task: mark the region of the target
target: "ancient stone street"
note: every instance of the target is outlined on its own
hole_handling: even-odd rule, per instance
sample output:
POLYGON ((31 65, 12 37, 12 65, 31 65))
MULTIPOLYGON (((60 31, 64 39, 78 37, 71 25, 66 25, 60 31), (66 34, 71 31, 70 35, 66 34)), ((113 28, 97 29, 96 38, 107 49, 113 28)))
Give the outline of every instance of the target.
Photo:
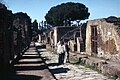
POLYGON ((25 0, 19 0, 19 2, 14 2, 18 0, 9 1, 11 0, 0 0, 0 80, 120 80, 120 15, 117 15, 118 11, 116 9, 118 6, 119 0, 117 2, 111 1, 91 2, 90 3, 86 1, 82 3, 78 0, 53 1, 51 2, 45 0, 41 2, 40 0, 39 1, 33 0, 29 1, 25 0), (105 10, 102 9, 105 7, 105 10), (65 60, 67 60, 68 64, 65 60), (82 4, 85 3, 86 5, 82 4), (91 5, 92 2, 92 7, 91 5))
POLYGON ((7 76, 9 76, 8 80, 52 80, 53 78, 49 70, 48 69, 47 65, 44 63, 44 59, 43 61, 42 59, 38 54, 34 45, 33 46, 33 42, 31 46, 20 59, 17 63, 14 64, 13 69, 12 71, 14 71, 7 76))
POLYGON ((58 65, 58 55, 51 52, 44 48, 41 44, 42 43, 35 43, 35 47, 33 43, 32 43, 30 47, 18 61, 14 63, 14 65, 11 69, 11 73, 10 71, 5 79, 10 80, 112 80, 105 76, 101 74, 100 74, 97 72, 83 66, 72 63, 66 63, 63 65, 58 65))
MULTIPOLYGON (((47 58, 46 61, 45 61, 48 66, 49 69, 53 76, 56 80, 113 80, 108 78, 109 77, 104 76, 101 74, 99 74, 99 73, 88 68, 85 68, 84 66, 73 64, 69 64, 67 63, 63 65, 59 65, 59 66, 57 65, 58 59, 58 55, 50 52, 45 49, 38 48, 38 52, 40 52, 41 57, 47 58)), ((36 46, 40 46, 42 44, 36 43, 36 46)))

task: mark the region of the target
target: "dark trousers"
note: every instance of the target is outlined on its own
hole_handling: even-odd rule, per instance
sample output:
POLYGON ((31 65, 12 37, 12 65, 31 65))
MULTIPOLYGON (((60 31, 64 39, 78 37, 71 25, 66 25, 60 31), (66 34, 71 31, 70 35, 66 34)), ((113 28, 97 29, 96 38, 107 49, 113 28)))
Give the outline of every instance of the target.
POLYGON ((67 52, 67 57, 66 62, 69 63, 69 52, 67 52))
POLYGON ((59 62, 57 63, 62 64, 64 64, 64 61, 65 53, 61 53, 60 55, 59 53, 59 61, 58 59, 59 62))

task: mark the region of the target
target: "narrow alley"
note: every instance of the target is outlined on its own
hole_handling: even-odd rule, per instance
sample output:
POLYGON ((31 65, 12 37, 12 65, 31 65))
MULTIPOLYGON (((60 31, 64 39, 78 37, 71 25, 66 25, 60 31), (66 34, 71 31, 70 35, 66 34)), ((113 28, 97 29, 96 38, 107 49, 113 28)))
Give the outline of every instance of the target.
MULTIPOLYGON (((43 57, 47 57, 46 64, 47 64, 50 71, 56 80, 113 80, 111 79, 110 79, 107 77, 97 72, 83 66, 78 64, 78 65, 74 63, 66 63, 63 65, 57 65, 58 61, 58 55, 50 52, 45 49, 38 49, 38 52, 40 52, 40 55, 43 57)), ((40 46, 42 44, 36 43, 36 46, 40 46)))
MULTIPOLYGON (((49 1, 45 2, 37 1, 30 1, 26 2, 21 0, 18 0, 21 2, 12 1, 8 2, 7 0, 0 0, 0 80, 120 80, 120 17, 113 14, 109 15, 104 12, 106 16, 97 16, 93 19, 90 19, 89 16, 99 14, 98 11, 93 11, 97 13, 89 12, 89 9, 93 9, 88 4, 84 5, 84 4, 78 1, 55 1, 54 7, 52 3, 48 8, 49 1), (44 9, 49 11, 44 13, 44 16, 40 17, 40 15, 43 15, 44 9), (11 3, 10 7, 7 6, 7 3, 11 3), (24 9, 27 9, 28 6, 28 10, 21 11, 24 9), (33 10, 41 11, 43 12, 37 12, 33 10), (25 5, 22 3, 28 3, 25 5)), ((114 2, 108 3, 102 1, 101 3, 105 3, 108 8, 106 11, 109 11, 109 7, 108 5, 114 2)), ((102 10, 102 14, 104 9, 99 9, 95 6, 96 10, 102 10)), ((101 6, 98 2, 96 3, 93 2, 93 5, 97 3, 101 6)))
POLYGON ((12 70, 11 69, 12 73, 11 75, 11 73, 7 76, 9 76, 8 79, 9 80, 52 80, 53 78, 50 72, 49 71, 47 66, 44 61, 41 57, 39 54, 38 56, 38 54, 35 47, 33 43, 31 43, 30 47, 18 61, 18 62, 15 63, 12 70))
POLYGON ((13 69, 11 70, 12 72, 11 74, 10 72, 7 78, 7 79, 12 80, 112 80, 107 77, 102 75, 103 74, 99 74, 99 73, 88 68, 83 67, 85 66, 78 65, 71 63, 72 64, 68 63, 67 63, 63 65, 58 65, 57 62, 58 55, 53 53, 51 53, 44 48, 41 43, 35 43, 35 46, 32 42, 30 47, 18 61, 19 62, 14 63, 13 69))

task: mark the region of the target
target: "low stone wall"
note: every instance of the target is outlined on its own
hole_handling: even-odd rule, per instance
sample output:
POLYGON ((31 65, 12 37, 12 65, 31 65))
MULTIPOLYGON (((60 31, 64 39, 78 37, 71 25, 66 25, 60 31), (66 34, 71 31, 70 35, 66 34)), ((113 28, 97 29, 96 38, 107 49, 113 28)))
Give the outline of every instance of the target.
POLYGON ((76 58, 78 58, 80 62, 78 63, 83 63, 84 65, 88 65, 94 67, 92 68, 97 68, 97 70, 98 70, 102 73, 106 75, 111 75, 117 78, 116 80, 119 80, 120 76, 120 65, 114 62, 111 62, 103 59, 92 57, 85 55, 75 54, 71 53, 71 55, 70 53, 71 57, 76 58))

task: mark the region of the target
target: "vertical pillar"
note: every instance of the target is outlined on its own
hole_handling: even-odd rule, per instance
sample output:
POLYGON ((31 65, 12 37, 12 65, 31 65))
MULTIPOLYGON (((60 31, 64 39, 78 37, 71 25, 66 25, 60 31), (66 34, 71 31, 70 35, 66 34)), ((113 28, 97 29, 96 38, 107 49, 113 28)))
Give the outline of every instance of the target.
POLYGON ((57 31, 57 27, 55 27, 54 30, 54 45, 57 46, 58 38, 57 33, 58 35, 57 31))

